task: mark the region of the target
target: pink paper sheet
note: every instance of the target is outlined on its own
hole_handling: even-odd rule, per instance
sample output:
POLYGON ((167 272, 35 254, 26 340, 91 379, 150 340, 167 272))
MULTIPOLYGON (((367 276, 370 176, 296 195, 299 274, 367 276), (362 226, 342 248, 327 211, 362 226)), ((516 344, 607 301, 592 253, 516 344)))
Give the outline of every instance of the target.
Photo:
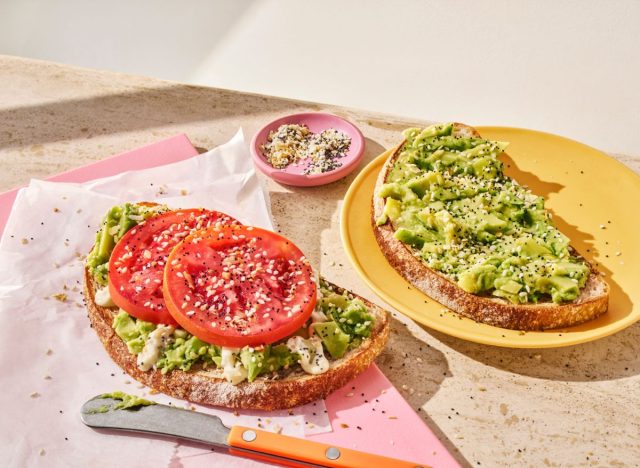
MULTIPOLYGON (((325 403, 333 425, 333 432, 307 436, 311 440, 412 461, 436 467, 455 467, 460 466, 429 428, 424 423, 380 370, 373 364, 369 369, 345 386, 328 397, 325 403)), ((65 182, 84 182, 92 179, 114 175, 121 172, 149 168, 182 160, 197 155, 197 151, 183 133, 162 141, 48 178, 47 180, 65 182)), ((0 233, 2 233, 17 192, 17 189, 0 194, 0 233)))

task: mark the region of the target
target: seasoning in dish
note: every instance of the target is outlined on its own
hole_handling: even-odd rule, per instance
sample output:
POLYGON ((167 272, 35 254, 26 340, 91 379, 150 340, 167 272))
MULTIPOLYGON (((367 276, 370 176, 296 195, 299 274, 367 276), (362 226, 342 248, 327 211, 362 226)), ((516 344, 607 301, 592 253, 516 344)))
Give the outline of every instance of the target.
POLYGON ((338 130, 330 128, 319 133, 312 133, 306 125, 285 124, 270 132, 266 143, 260 147, 269 164, 278 169, 283 169, 292 164, 304 163, 304 174, 318 174, 328 172, 342 166, 340 159, 346 156, 351 144, 351 138, 346 134, 338 130))

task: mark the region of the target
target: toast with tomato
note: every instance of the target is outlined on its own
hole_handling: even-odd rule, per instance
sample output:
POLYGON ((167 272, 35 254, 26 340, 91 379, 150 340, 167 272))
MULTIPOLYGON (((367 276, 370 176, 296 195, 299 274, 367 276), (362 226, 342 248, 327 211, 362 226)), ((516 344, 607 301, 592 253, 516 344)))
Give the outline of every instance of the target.
POLYGON ((293 407, 323 398, 346 383, 368 367, 383 348, 390 332, 387 313, 373 304, 323 280, 317 282, 308 261, 295 245, 280 235, 255 227, 245 226, 223 213, 200 209, 169 210, 166 206, 147 204, 125 204, 111 209, 104 219, 85 267, 85 297, 92 325, 112 359, 135 379, 157 391, 194 402, 234 408, 270 410, 293 407))
POLYGON ((556 228, 542 198, 503 173, 503 164, 499 158, 508 143, 485 140, 474 128, 457 123, 404 130, 404 140, 389 157, 379 174, 372 202, 372 223, 376 239, 387 260, 407 281, 445 306, 476 321, 499 327, 520 330, 542 330, 575 325, 595 318, 608 311, 609 287, 595 268, 570 246, 569 239, 556 228))

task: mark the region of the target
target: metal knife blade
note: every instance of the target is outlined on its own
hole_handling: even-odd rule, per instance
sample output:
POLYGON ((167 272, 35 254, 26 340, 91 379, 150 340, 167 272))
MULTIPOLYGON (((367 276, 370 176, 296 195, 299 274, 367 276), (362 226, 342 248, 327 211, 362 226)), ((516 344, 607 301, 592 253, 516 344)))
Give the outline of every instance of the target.
POLYGON ((217 416, 197 412, 160 404, 139 407, 134 409, 114 410, 113 406, 121 402, 114 399, 97 396, 85 403, 81 409, 81 419, 85 425, 95 428, 113 429, 160 435, 168 435, 213 445, 228 452, 227 439, 230 431, 217 416), (106 405, 109 411, 104 411, 106 405))
MULTIPOLYGON (((123 410, 114 409, 115 405, 122 401, 111 398, 105 398, 99 395, 85 402, 81 409, 81 420, 87 426, 98 429, 107 429, 164 436, 173 436, 214 446, 221 452, 230 452, 228 441, 230 431, 217 416, 160 404, 156 404, 123 410)), ((265 454, 244 448, 234 448, 234 455, 241 455, 261 459, 286 466, 294 466, 316 468, 323 468, 321 464, 307 463, 287 457, 265 454)))

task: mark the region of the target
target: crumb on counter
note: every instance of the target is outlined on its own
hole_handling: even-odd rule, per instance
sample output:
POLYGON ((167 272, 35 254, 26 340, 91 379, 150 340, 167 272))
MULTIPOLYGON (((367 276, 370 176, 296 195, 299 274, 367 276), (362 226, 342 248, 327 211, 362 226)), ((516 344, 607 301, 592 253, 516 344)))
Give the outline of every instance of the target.
POLYGON ((67 294, 63 293, 56 293, 58 294, 53 294, 51 297, 61 302, 66 302, 68 297, 67 298, 67 294))

